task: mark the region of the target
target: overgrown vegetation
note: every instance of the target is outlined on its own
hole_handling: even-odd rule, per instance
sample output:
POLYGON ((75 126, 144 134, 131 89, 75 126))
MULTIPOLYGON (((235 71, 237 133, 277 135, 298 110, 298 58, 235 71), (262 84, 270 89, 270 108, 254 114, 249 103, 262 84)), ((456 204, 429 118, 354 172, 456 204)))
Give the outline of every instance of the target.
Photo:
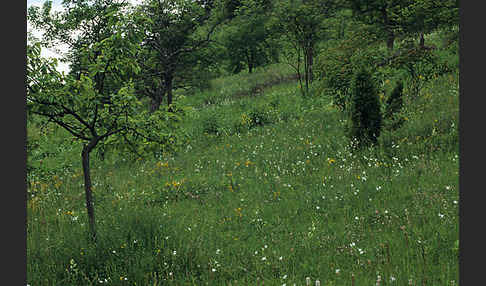
MULTIPOLYGON (((348 285, 458 285, 459 205, 459 146, 458 117, 459 109, 457 23, 454 1, 444 1, 434 6, 431 0, 393 2, 386 12, 396 18, 371 22, 384 15, 372 10, 389 1, 376 1, 364 8, 359 1, 327 1, 328 16, 296 20, 294 35, 305 37, 293 43, 278 28, 279 9, 274 1, 247 0, 201 1, 142 1, 142 6, 130 7, 116 0, 65 1, 68 13, 53 15, 47 3, 43 9, 30 8, 29 17, 40 27, 51 27, 43 39, 28 46, 28 125, 27 276, 29 285, 305 285, 348 285), (55 71, 55 63, 41 58, 39 48, 70 38, 71 47, 65 58, 76 64, 66 76, 55 71), (88 19, 100 26, 98 37, 57 36, 88 19), (184 30, 172 53, 180 50, 181 56, 171 63, 160 60, 171 52, 169 29, 157 34, 147 26, 184 30), (86 183, 81 156, 92 138, 99 140, 92 148, 90 182, 86 183), (317 34, 298 33, 299 25, 308 21, 319 24, 317 34), (144 12, 170 3, 179 5, 179 11, 162 10, 155 18, 144 12), (232 35, 248 32, 248 42, 239 41, 236 50, 229 50, 232 35), (86 212, 86 197, 88 185, 97 221, 86 212), (176 63, 170 88, 164 78, 167 67, 176 63), (358 150, 351 143, 354 137, 365 143, 358 150), (295 69, 301 60, 304 65, 304 78, 295 69), (293 58, 289 56, 299 48, 308 50, 293 58), (92 233, 96 223, 96 241, 85 235, 92 233), (148 45, 147 35, 159 44, 148 45)), ((286 7, 311 14, 318 11, 319 1, 290 1, 286 7)))
POLYGON ((377 90, 371 77, 371 73, 363 67, 354 74, 351 85, 351 102, 349 124, 349 136, 354 147, 361 148, 368 146, 371 144, 376 144, 380 135, 382 126, 382 117, 380 104, 377 90))

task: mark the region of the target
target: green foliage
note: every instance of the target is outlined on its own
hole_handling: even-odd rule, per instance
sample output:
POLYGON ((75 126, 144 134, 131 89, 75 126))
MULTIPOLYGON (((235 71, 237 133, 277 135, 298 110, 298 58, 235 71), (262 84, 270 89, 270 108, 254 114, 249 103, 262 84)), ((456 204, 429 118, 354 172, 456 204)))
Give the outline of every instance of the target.
POLYGON ((122 11, 126 10, 128 6, 127 2, 115 0, 95 0, 87 2, 85 1, 81 2, 76 0, 66 0, 61 3, 65 11, 52 11, 52 1, 45 1, 43 7, 30 6, 26 17, 33 27, 44 31, 40 40, 42 47, 47 47, 57 49, 58 45, 68 46, 66 50, 57 52, 61 54, 62 58, 70 63, 70 73, 77 76, 86 70, 85 59, 81 59, 83 53, 82 49, 88 47, 94 43, 112 37, 114 25, 117 24, 117 30, 123 29, 127 37, 136 42, 134 31, 131 26, 132 23, 129 15, 123 15, 122 11))
POLYGON ((403 106, 403 85, 402 81, 398 81, 398 82, 392 91, 389 97, 387 98, 385 108, 384 119, 388 121, 389 128, 393 130, 398 129, 404 122, 404 120, 399 114, 403 106))
POLYGON ((348 0, 349 4, 353 11, 356 18, 363 22, 375 26, 378 32, 377 34, 381 39, 386 41, 388 49, 392 50, 394 46, 395 37, 400 34, 400 18, 399 16, 402 8, 410 1, 406 0, 372 0, 368 1, 362 0, 348 0))
POLYGON ((268 124, 272 122, 272 109, 267 105, 259 105, 257 106, 252 108, 248 113, 249 123, 249 127, 251 128, 268 124))
POLYGON ((226 18, 233 19, 235 16, 236 18, 237 10, 241 5, 241 1, 239 0, 224 0, 223 3, 223 13, 226 18))
MULTIPOLYGON (((386 48, 375 44, 376 26, 357 25, 326 19, 323 24, 336 39, 318 43, 323 66, 319 76, 324 79, 332 71, 347 84, 326 87, 329 91, 342 89, 349 104, 345 112, 340 112, 325 93, 318 94, 318 81, 310 85, 309 96, 299 96, 303 87, 287 65, 274 65, 211 80, 207 90, 185 92, 178 83, 193 83, 187 74, 221 56, 219 48, 201 50, 183 59, 188 65, 173 82, 177 104, 150 113, 143 107, 140 91, 144 88, 163 87, 162 79, 153 77, 144 84, 138 76, 150 76, 164 67, 148 49, 141 49, 134 17, 118 21, 106 15, 116 25, 103 27, 105 42, 91 41, 88 49, 76 48, 76 63, 83 63, 68 76, 57 74, 54 62, 40 57, 40 46, 28 46, 27 87, 29 115, 28 128, 29 161, 27 215, 27 276, 29 285, 306 285, 306 277, 325 285, 375 285, 379 279, 382 284, 412 285, 456 285, 459 277, 458 242, 459 92, 456 45, 430 51, 437 63, 448 68, 441 71, 427 65, 414 67, 423 77, 429 69, 430 78, 423 82, 418 96, 412 99, 409 95, 411 77, 406 66, 406 54, 396 54, 405 62, 388 65, 386 48), (81 135, 90 136, 90 130, 77 121, 73 113, 94 123, 99 136, 113 128, 120 131, 98 140, 95 150, 106 149, 105 160, 92 160, 93 199, 97 210, 97 244, 83 238, 90 220, 84 211, 83 176, 80 167, 81 142, 66 128, 45 123, 35 112, 63 116, 56 119, 81 135), (389 123, 389 116, 405 120, 399 129, 383 128, 376 137, 370 132, 357 133, 375 145, 357 152, 348 145, 352 115, 371 115, 375 123, 363 119, 357 131, 367 130, 364 122, 376 128, 380 107, 378 96, 384 101, 384 126, 389 123), (373 70, 373 74, 359 73, 361 66, 373 70), (339 73, 341 60, 347 72, 339 73), (138 66, 141 59, 147 59, 146 66, 138 66), (156 155, 141 157, 132 153, 156 155)), ((69 0, 70 5, 79 4, 75 10, 93 21, 87 27, 104 21, 101 13, 97 16, 80 8, 112 0, 79 1, 69 0)), ((185 47, 190 49, 192 41, 205 36, 209 26, 197 24, 198 28, 185 47)), ((441 31, 427 36, 426 40, 437 45, 446 35, 441 31)), ((246 1, 224 1, 235 4, 234 17, 246 1)), ((215 73, 223 67, 219 62, 207 70, 215 73)), ((208 0, 198 0, 193 3, 216 3, 208 0)))
POLYGON ((220 114, 215 110, 210 111, 212 112, 208 112, 201 118, 202 126, 202 130, 204 133, 211 134, 216 134, 216 135, 220 132, 221 124, 221 119, 222 121, 220 114))
MULTIPOLYGON (((351 284, 351 273, 355 276, 355 285, 376 284, 377 271, 383 280, 406 284, 426 282, 440 285, 459 281, 459 265, 455 245, 458 238, 458 112, 458 93, 457 76, 444 75, 427 83, 423 90, 431 97, 421 97, 403 106, 410 121, 395 132, 383 130, 376 147, 357 154, 349 149, 344 131, 344 114, 329 105, 329 97, 300 97, 296 82, 281 84, 265 90, 260 96, 235 98, 232 103, 221 101, 208 107, 199 106, 182 119, 185 127, 199 126, 202 116, 213 109, 221 114, 221 127, 225 128, 255 107, 268 105, 280 114, 293 110, 288 121, 277 121, 242 132, 214 136, 195 131, 175 155, 134 161, 128 160, 127 154, 110 152, 104 162, 94 161, 94 191, 99 220, 97 247, 82 238, 87 221, 80 198, 81 178, 74 168, 65 173, 53 172, 48 181, 37 182, 34 176, 28 186, 36 195, 28 202, 27 243, 28 284, 57 285, 70 281, 74 284, 99 284, 103 283, 149 285, 171 284, 205 285, 254 284, 257 277, 267 285, 305 285, 306 277, 333 285, 351 284)), ((58 134, 40 142, 42 149, 57 145, 58 134)), ((71 162, 77 158, 67 150, 55 154, 71 162)), ((218 85, 236 79, 232 76, 218 81, 218 85)), ((48 156, 44 163, 55 162, 55 156, 48 156)))
POLYGON ((377 91, 370 72, 362 68, 354 74, 351 85, 351 106, 349 112, 349 124, 348 135, 352 141, 353 146, 359 148, 368 146, 371 144, 376 144, 380 135, 382 124, 382 117, 380 103, 377 91))
POLYGON ((238 73, 246 67, 251 74, 256 67, 265 65, 277 60, 277 47, 275 41, 272 40, 272 32, 268 24, 269 9, 264 1, 245 0, 240 2, 239 7, 234 10, 235 15, 225 29, 222 30, 220 34, 221 41, 225 49, 226 56, 228 63, 227 69, 234 74, 238 73))
POLYGON ((244 97, 258 95, 264 90, 272 87, 272 86, 295 81, 296 76, 288 65, 281 63, 283 64, 274 64, 258 68, 252 73, 242 73, 214 79, 210 81, 211 89, 200 92, 194 96, 190 95, 184 98, 181 103, 199 107, 203 107, 204 105, 225 104, 230 103, 235 100, 244 97))
POLYGON ((420 33, 423 35, 431 32, 440 27, 443 28, 456 26, 459 22, 459 15, 458 11, 459 5, 459 1, 455 0, 438 1, 430 0, 420 0, 416 1, 404 0, 370 0, 348 0, 356 18, 364 22, 375 26, 379 31, 380 38, 386 41, 389 50, 393 50, 395 38, 402 36, 414 36, 420 33))
POLYGON ((120 14, 116 15, 116 10, 103 16, 108 18, 107 24, 113 33, 105 38, 99 38, 87 45, 80 46, 76 52, 82 66, 78 75, 71 73, 66 76, 56 71, 56 63, 45 60, 40 55, 40 44, 36 43, 27 47, 27 109, 30 114, 44 117, 70 133, 74 140, 83 142, 82 157, 83 172, 85 180, 86 206, 89 218, 90 232, 92 239, 96 240, 95 222, 92 195, 92 185, 90 177, 90 153, 97 147, 101 147, 102 157, 106 147, 119 140, 130 146, 131 150, 136 152, 138 145, 156 144, 162 150, 174 142, 174 136, 169 132, 167 134, 162 122, 169 120, 160 116, 156 120, 143 118, 144 113, 139 112, 141 103, 136 98, 132 79, 140 70, 135 60, 137 42, 130 38, 131 33, 125 33, 125 27, 120 14))
POLYGON ((275 10, 273 24, 276 28, 275 29, 284 40, 284 48, 282 52, 288 64, 292 66, 297 73, 301 89, 301 95, 309 94, 309 87, 314 78, 313 66, 314 64, 314 58, 318 53, 318 43, 327 36, 327 28, 324 20, 335 13, 335 1, 331 0, 325 1, 287 1, 279 2, 278 8, 275 10))
POLYGON ((403 105, 403 85, 402 81, 398 81, 386 101, 386 105, 385 118, 389 118, 400 111, 403 105))
POLYGON ((409 96, 413 98, 417 98, 425 83, 443 74, 451 72, 454 68, 454 67, 447 63, 443 57, 439 57, 437 53, 434 50, 417 47, 410 41, 406 41, 397 56, 392 59, 390 64, 393 68, 405 71, 407 75, 407 82, 409 96))
POLYGON ((329 41, 326 46, 319 55, 316 71, 323 87, 323 93, 328 94, 332 97, 335 105, 344 111, 350 99, 351 82, 353 75, 357 70, 363 66, 375 66, 384 57, 385 53, 383 50, 376 46, 376 39, 366 25, 349 33, 345 38, 329 41))
POLYGON ((113 148, 118 152, 124 153, 131 152, 139 156, 144 157, 147 155, 153 155, 156 157, 163 157, 177 153, 187 140, 187 135, 181 127, 182 119, 185 113, 184 109, 176 105, 173 105, 170 113, 167 107, 154 112, 150 112, 146 110, 140 111, 137 117, 132 117, 130 125, 130 130, 103 142, 104 148, 113 148))
POLYGON ((400 26, 403 31, 410 34, 422 32, 423 33, 429 33, 439 28, 449 28, 459 24, 459 1, 453 0, 438 1, 428 0, 418 0, 414 1, 409 1, 400 11, 400 26))
POLYGON ((205 88, 203 81, 207 79, 204 75, 214 68, 212 57, 207 57, 203 49, 207 47, 211 36, 216 28, 222 21, 217 14, 211 12, 218 9, 206 9, 201 3, 193 1, 166 0, 162 1, 145 1, 135 12, 136 29, 144 40, 138 62, 146 72, 138 78, 138 88, 141 94, 151 98, 151 111, 158 109, 164 97, 168 98, 166 103, 171 106, 173 99, 173 91, 178 88, 205 88), (173 13, 174 9, 178 9, 179 13, 173 13))
POLYGON ((85 57, 90 58, 94 53, 100 54, 94 61, 88 64, 88 71, 77 79, 70 76, 64 77, 55 70, 56 66, 40 57, 40 46, 29 47, 27 73, 28 91, 27 95, 28 101, 27 105, 29 112, 46 117, 67 130, 77 139, 88 141, 97 138, 101 139, 122 131, 128 123, 127 118, 137 113, 138 104, 134 96, 131 82, 127 80, 131 75, 138 72, 138 68, 130 59, 130 54, 133 50, 129 44, 121 45, 116 44, 123 39, 115 33, 113 36, 93 45, 90 49, 85 49, 85 57), (103 83, 96 82, 98 74, 107 74, 103 83), (102 83, 110 85, 110 89, 101 88, 102 83), (106 69, 100 69, 101 64, 106 69), (114 50, 117 46, 120 50, 114 50))

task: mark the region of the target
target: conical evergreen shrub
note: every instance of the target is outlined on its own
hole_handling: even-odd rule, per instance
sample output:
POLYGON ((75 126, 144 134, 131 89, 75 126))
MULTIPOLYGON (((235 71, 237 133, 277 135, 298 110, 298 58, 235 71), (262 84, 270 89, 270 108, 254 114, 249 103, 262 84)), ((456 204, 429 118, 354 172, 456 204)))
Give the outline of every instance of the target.
POLYGON ((348 135, 352 141, 353 146, 359 148, 368 146, 372 144, 376 144, 382 127, 382 117, 380 103, 377 89, 371 77, 371 73, 362 67, 354 75, 351 84, 351 104, 349 112, 350 119, 349 117, 348 135))

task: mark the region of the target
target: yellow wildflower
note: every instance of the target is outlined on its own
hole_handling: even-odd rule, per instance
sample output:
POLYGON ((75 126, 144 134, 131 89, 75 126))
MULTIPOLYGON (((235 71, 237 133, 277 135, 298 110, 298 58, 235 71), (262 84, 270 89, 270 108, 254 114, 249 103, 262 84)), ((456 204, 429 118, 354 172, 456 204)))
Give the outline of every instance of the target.
POLYGON ((235 209, 236 215, 240 217, 241 218, 242 217, 242 213, 240 212, 243 210, 239 207, 235 209))

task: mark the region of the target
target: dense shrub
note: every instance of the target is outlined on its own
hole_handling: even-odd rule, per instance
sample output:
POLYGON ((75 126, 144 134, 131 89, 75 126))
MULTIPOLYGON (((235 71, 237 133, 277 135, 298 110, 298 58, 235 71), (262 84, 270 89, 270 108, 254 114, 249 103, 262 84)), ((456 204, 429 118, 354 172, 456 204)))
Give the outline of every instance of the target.
POLYGON ((219 115, 216 111, 212 111, 207 113, 201 118, 202 129, 204 133, 211 134, 218 134, 221 127, 221 119, 219 115))
POLYGON ((404 122, 403 118, 399 116, 399 112, 400 112, 403 106, 403 85, 402 81, 399 81, 394 88, 391 93, 386 102, 385 109, 384 117, 387 121, 387 125, 391 130, 395 130, 399 128, 404 122))
POLYGON ((344 111, 349 101, 351 84, 353 74, 363 65, 368 66, 372 66, 381 61, 385 54, 376 44, 375 37, 370 31, 364 30, 358 30, 343 39, 330 41, 328 47, 322 50, 319 56, 316 71, 321 82, 322 86, 321 91, 333 97, 333 103, 344 111))
POLYGON ((258 105, 251 107, 249 111, 242 113, 240 117, 235 119, 232 127, 236 133, 240 133, 246 130, 249 130, 253 128, 262 126, 274 123, 278 121, 278 114, 276 110, 272 106, 269 102, 268 104, 258 105))
POLYGON ((257 106, 252 109, 248 114, 250 121, 251 126, 253 127, 258 126, 262 126, 271 122, 270 115, 270 111, 268 107, 266 106, 257 106))
POLYGON ((438 50, 432 47, 424 48, 417 47, 409 38, 402 45, 400 49, 390 61, 390 67, 405 72, 407 79, 406 83, 407 89, 406 93, 412 98, 417 98, 425 85, 432 80, 436 79, 440 76, 451 72, 456 68, 454 62, 449 62, 446 52, 438 50))
POLYGON ((353 76, 351 87, 351 103, 349 112, 350 118, 349 117, 348 135, 352 140, 354 147, 362 147, 377 143, 377 140, 380 134, 382 122, 382 117, 380 103, 378 93, 374 83, 370 72, 363 68, 360 68, 353 76))

